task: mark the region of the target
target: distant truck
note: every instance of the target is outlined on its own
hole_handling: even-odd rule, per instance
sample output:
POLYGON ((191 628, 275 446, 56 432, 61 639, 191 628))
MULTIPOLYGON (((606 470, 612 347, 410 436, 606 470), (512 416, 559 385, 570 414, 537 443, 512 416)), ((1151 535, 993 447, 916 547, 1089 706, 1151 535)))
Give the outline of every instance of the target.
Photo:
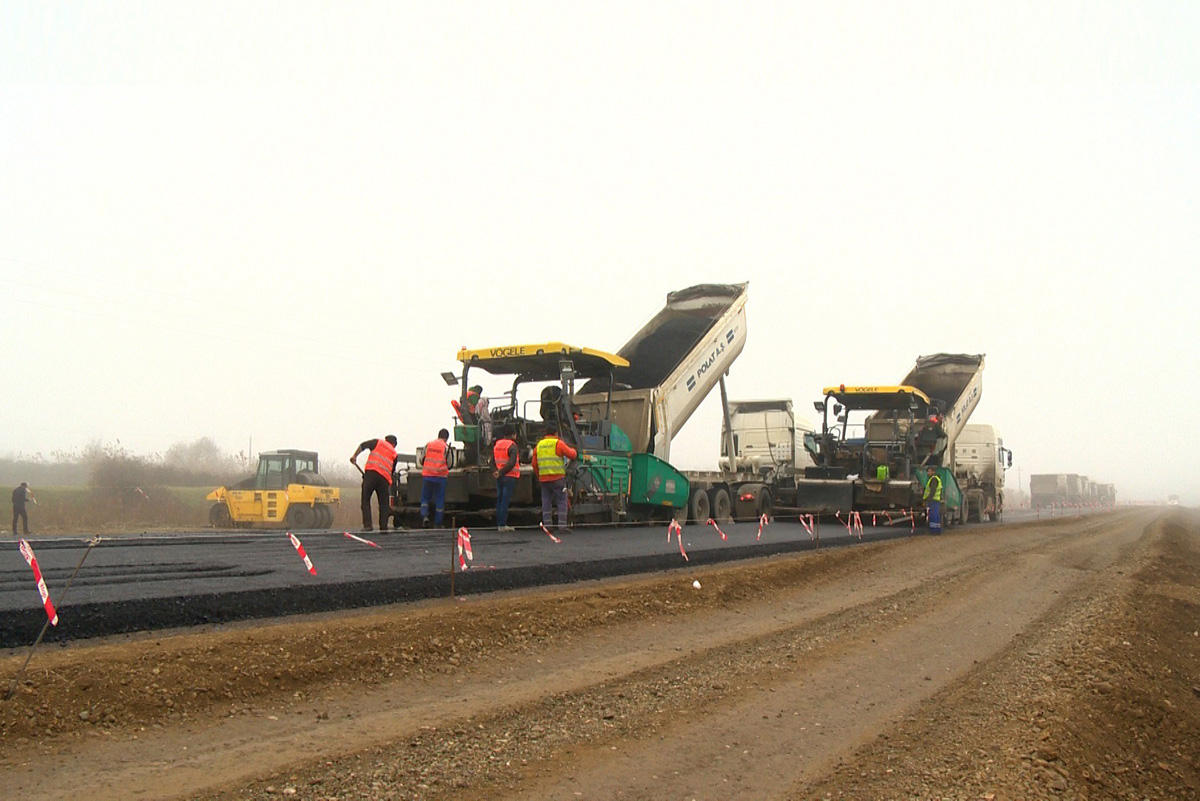
POLYGON ((1067 474, 1032 474, 1030 478, 1030 503, 1034 509, 1060 507, 1066 505, 1067 491, 1067 474))
POLYGON ((1172 494, 1168 496, 1167 503, 1170 506, 1179 506, 1179 496, 1176 494, 1172 494))
POLYGON ((995 521, 1001 518, 1004 507, 1005 470, 1012 465, 1012 452, 1003 446, 1003 441, 993 426, 986 424, 968 424, 963 429, 955 442, 955 477, 962 489, 967 522, 995 521))

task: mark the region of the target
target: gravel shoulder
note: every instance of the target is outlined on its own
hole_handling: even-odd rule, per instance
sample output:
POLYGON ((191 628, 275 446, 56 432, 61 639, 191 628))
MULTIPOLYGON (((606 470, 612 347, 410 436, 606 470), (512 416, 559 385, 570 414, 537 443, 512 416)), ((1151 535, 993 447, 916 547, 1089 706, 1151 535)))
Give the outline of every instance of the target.
MULTIPOLYGON (((1143 512, 1007 526, 581 585, 258 624, 113 639, 40 653, 14 701, 0 705, 0 767, 15 798, 60 798, 84 785, 95 798, 726 798, 926 798, 1127 797, 1116 790, 1147 788, 1141 797, 1192 798, 1196 791, 1196 650, 1198 521, 1187 513, 1143 512), (1119 728, 1129 729, 1124 762, 1096 749, 1125 743, 1119 728)), ((13 675, 21 655, 0 658, 0 675, 13 675)))

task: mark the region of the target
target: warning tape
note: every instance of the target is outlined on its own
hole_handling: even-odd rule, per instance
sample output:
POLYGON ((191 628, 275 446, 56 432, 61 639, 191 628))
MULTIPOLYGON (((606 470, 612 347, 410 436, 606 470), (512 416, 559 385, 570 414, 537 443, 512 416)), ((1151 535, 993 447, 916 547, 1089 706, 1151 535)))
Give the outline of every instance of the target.
POLYGON ((799 520, 803 528, 810 535, 810 541, 817 542, 819 541, 819 537, 816 532, 816 526, 813 514, 799 516, 799 520))
POLYGON ((465 570, 468 568, 467 561, 473 561, 473 554, 469 532, 466 527, 459 527, 457 534, 457 549, 459 560, 460 569, 465 570))
POLYGON ((763 528, 767 526, 769 522, 767 515, 765 513, 760 516, 758 523, 758 526, 756 536, 756 541, 760 540, 761 535, 763 528))
POLYGON ((684 549, 682 538, 682 527, 677 520, 673 519, 667 528, 667 541, 670 542, 673 534, 677 537, 680 552, 686 562, 690 560, 684 549))
POLYGON ((709 518, 706 524, 713 527, 720 536, 723 541, 727 541, 727 535, 721 530, 716 522, 713 518, 709 518))
POLYGON ((312 575, 317 575, 317 571, 298 538, 295 537, 291 532, 287 532, 288 537, 298 554, 302 559, 308 571, 312 575))
POLYGON ((347 531, 343 532, 345 537, 349 538, 376 548, 381 548, 378 544, 373 541, 357 536, 347 531))
POLYGON ((553 534, 544 524, 539 524, 541 529, 553 542, 557 543, 561 543, 561 539, 553 534))
POLYGON ((30 544, 22 538, 19 542, 19 549, 25 560, 32 570, 45 611, 52 625, 57 626, 58 616, 50 597, 41 571, 35 555, 30 544))

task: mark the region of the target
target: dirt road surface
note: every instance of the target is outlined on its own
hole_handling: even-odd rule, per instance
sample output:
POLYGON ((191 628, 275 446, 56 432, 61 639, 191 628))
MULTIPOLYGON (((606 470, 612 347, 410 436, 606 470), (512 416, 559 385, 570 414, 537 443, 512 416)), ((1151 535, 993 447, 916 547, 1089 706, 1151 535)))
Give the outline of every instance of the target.
MULTIPOLYGON (((1115 514, 990 528, 544 590, 78 644, 41 651, 13 701, 0 704, 0 774, 5 797, 24 799, 379 799, 1154 799, 1200 799, 1200 515, 1190 511, 1135 510, 1115 514)), ((5 687, 25 654, 13 651, 0 659, 5 687)))

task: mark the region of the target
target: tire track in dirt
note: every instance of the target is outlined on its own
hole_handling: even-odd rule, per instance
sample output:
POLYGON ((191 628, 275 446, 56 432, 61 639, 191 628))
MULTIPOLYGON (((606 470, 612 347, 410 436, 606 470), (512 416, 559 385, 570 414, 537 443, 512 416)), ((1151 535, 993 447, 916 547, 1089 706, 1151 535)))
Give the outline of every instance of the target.
POLYGON ((793 799, 847 799, 893 797, 994 799, 1199 799, 1200 787, 1200 629, 1200 514, 1176 511, 1152 521, 1129 559, 1096 571, 1092 581, 1012 643, 1009 648, 921 706, 811 786, 794 788, 793 799))

